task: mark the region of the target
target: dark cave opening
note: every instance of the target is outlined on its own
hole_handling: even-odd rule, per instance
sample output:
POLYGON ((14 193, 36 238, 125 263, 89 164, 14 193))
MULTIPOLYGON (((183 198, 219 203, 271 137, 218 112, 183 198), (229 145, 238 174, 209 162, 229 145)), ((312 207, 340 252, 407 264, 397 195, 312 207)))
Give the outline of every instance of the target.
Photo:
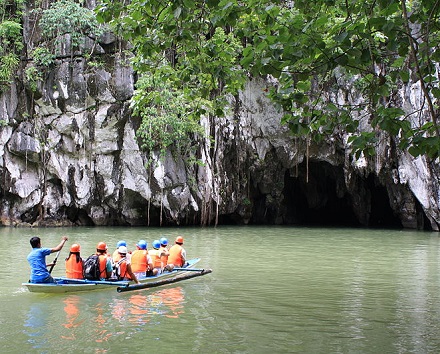
POLYGON ((343 169, 325 162, 309 162, 308 168, 303 164, 299 165, 292 176, 292 171, 286 171, 284 179, 283 199, 281 205, 271 204, 270 196, 260 193, 254 189, 252 195, 252 216, 249 223, 256 224, 276 224, 310 226, 345 227, 361 227, 401 229, 402 225, 399 219, 394 213, 390 205, 386 188, 379 183, 376 177, 371 175, 367 178, 358 180, 358 192, 362 195, 356 196, 357 201, 365 204, 360 207, 356 214, 353 197, 346 189, 343 169))
POLYGON ((388 193, 385 187, 381 185, 377 182, 377 177, 370 175, 366 181, 366 187, 367 187, 371 197, 371 208, 369 220, 369 227, 374 228, 381 228, 398 229, 402 228, 402 224, 398 217, 394 213, 390 205, 388 193))
POLYGON ((287 170, 285 177, 283 193, 284 197, 285 217, 285 224, 295 224, 309 226, 343 226, 354 227, 361 226, 351 206, 351 200, 349 195, 345 192, 342 184, 344 178, 342 169, 338 169, 327 163, 309 163, 308 172, 306 171, 304 166, 299 166, 297 177, 292 177, 287 170))

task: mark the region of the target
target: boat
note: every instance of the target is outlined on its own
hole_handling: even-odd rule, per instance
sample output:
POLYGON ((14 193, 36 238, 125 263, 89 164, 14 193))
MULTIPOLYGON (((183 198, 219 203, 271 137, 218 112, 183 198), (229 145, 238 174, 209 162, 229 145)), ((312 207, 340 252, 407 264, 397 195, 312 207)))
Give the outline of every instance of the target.
POLYGON ((193 267, 200 261, 200 258, 196 258, 187 261, 186 266, 181 268, 177 267, 171 272, 166 271, 155 276, 147 277, 138 279, 141 284, 136 284, 132 281, 104 280, 73 279, 62 277, 54 277, 55 283, 22 283, 30 292, 41 293, 63 293, 89 291, 108 289, 115 289, 119 292, 134 290, 164 285, 201 275, 209 274, 211 269, 197 269, 193 267))

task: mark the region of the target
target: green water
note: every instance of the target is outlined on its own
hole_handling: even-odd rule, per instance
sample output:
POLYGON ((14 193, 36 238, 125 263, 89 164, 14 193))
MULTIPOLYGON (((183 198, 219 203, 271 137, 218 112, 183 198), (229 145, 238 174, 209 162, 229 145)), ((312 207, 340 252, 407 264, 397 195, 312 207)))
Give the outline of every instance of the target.
MULTIPOLYGON (((0 278, 0 347, 2 353, 132 353, 136 351, 148 353, 440 353, 440 291, 439 233, 379 230, 272 227, 220 227, 171 229, 137 228, 8 229, 0 229, 0 248, 4 265, 0 278), (164 234, 171 240, 181 233, 185 238, 185 246, 189 258, 201 257, 200 267, 211 268, 214 273, 164 287, 118 294, 115 289, 66 295, 49 295, 30 293, 20 285, 30 277, 26 257, 30 250, 29 237, 40 234, 44 246, 52 247, 58 244, 63 233, 69 237, 68 246, 74 242, 81 244, 83 257, 91 254, 99 241, 107 241, 111 252, 119 239, 125 239, 132 250, 139 239, 145 239, 150 243, 164 234)), ((63 275, 63 260, 68 254, 68 247, 61 252, 59 262, 52 273, 56 276, 63 275)))

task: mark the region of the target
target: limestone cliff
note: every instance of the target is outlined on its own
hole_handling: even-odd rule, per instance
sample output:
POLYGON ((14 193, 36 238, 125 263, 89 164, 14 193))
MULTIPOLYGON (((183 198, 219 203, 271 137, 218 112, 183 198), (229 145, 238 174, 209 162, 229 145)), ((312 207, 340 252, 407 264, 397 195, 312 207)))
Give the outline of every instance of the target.
MULTIPOLYGON (((263 79, 252 79, 238 96, 231 99, 232 112, 227 118, 206 118, 200 122, 213 139, 200 139, 198 155, 202 164, 190 164, 171 152, 162 160, 156 154, 143 152, 135 135, 140 121, 131 115, 130 104, 136 78, 129 64, 126 47, 110 34, 105 34, 98 41, 72 53, 67 45, 36 91, 31 90, 22 73, 32 61, 25 57, 17 80, 0 97, 0 157, 0 196, 1 200, 0 221, 2 225, 54 226, 59 225, 210 225, 225 223, 340 225, 382 227, 400 227, 438 230, 440 223, 439 205, 440 201, 438 160, 434 162, 422 157, 415 159, 407 153, 399 150, 385 137, 375 160, 355 159, 343 134, 320 145, 292 138, 287 128, 280 124, 281 115, 265 96, 265 89, 270 83, 263 79), (92 66, 86 53, 99 58, 101 65, 92 66)), ((415 82, 410 86, 401 88, 402 104, 411 108, 421 99, 415 82)), ((39 34, 32 32, 32 20, 26 19, 24 27, 28 45, 39 34)))

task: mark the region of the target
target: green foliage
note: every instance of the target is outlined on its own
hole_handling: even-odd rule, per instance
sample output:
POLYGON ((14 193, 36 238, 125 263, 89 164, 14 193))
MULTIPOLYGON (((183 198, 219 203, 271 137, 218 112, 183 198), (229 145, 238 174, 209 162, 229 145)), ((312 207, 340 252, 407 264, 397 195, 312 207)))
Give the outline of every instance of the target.
POLYGON ((23 1, 14 1, 0 0, 0 15, 1 19, 0 24, 0 93, 3 88, 8 86, 19 66, 19 57, 20 53, 23 48, 22 35, 21 17, 23 6, 23 1))
POLYGON ((25 74, 25 79, 27 82, 32 92, 36 92, 38 87, 38 82, 42 80, 41 73, 41 72, 33 65, 26 67, 25 74))
MULTIPOLYGON (((156 72, 157 62, 164 54, 168 61, 168 74, 174 88, 182 91, 186 100, 208 100, 212 109, 208 113, 221 114, 227 105, 223 95, 236 93, 242 86, 248 76, 270 75, 278 79, 278 84, 267 92, 270 98, 287 113, 283 119, 295 135, 311 137, 318 142, 334 134, 347 133, 354 134, 351 140, 356 152, 363 151, 368 155, 374 154, 375 137, 368 133, 357 133, 358 120, 367 115, 374 131, 382 131, 415 156, 425 154, 434 158, 439 156, 440 146, 436 99, 440 97, 438 77, 434 62, 440 60, 440 7, 435 0, 370 0, 362 1, 330 0, 298 0, 291 2, 272 0, 251 0, 244 2, 233 0, 175 0, 171 1, 147 0, 133 0, 127 5, 121 1, 105 0, 97 10, 98 20, 112 24, 113 29, 134 44, 136 51, 136 69, 140 72, 156 72), (419 81, 424 95, 425 106, 421 108, 432 126, 419 125, 413 114, 403 115, 396 89, 411 80, 419 81), (354 93, 359 96, 352 99, 332 99, 331 95, 343 97, 354 93)), ((206 113, 201 104, 199 113, 206 113)))
POLYGON ((366 156, 370 157, 375 155, 375 149, 374 147, 378 140, 375 132, 360 132, 359 134, 348 137, 348 143, 350 144, 357 159, 361 156, 362 152, 366 156))
POLYGON ((143 119, 137 133, 142 142, 142 147, 149 151, 159 150, 163 156, 165 151, 172 146, 187 158, 191 157, 191 143, 193 134, 204 134, 197 121, 190 118, 194 109, 194 105, 188 104, 184 97, 183 92, 172 89, 172 82, 163 77, 157 78, 152 75, 145 75, 138 81, 132 108, 134 113, 143 119))
POLYGON ((15 73, 16 69, 17 69, 19 64, 19 60, 18 56, 14 53, 7 53, 0 58, 0 83, 7 84, 12 78, 12 74, 15 73))
POLYGON ((50 51, 48 48, 42 47, 36 47, 31 54, 31 56, 36 66, 48 68, 49 67, 54 63, 55 57, 50 51))
POLYGON ((143 2, 133 2, 126 7, 119 2, 107 1, 97 11, 97 17, 102 21, 109 21, 115 31, 134 44, 136 56, 133 62, 134 69, 146 80, 151 77, 146 85, 142 81, 137 88, 137 93, 133 99, 136 112, 142 116, 143 122, 139 133, 148 149, 158 148, 162 151, 174 142, 180 142, 182 146, 188 146, 188 140, 183 140, 189 133, 200 134, 202 130, 198 123, 201 116, 223 116, 228 109, 227 98, 229 94, 234 94, 242 87, 246 80, 245 72, 240 65, 239 60, 243 48, 240 40, 231 32, 222 27, 213 27, 207 22, 197 19, 204 16, 205 4, 188 1, 163 3, 151 1, 143 2))
POLYGON ((96 19, 94 12, 71 0, 61 0, 52 3, 49 9, 43 11, 39 24, 42 30, 42 36, 48 40, 55 39, 55 43, 62 41, 64 35, 69 34, 71 39, 71 46, 76 47, 82 43, 84 36, 88 36, 95 38, 100 35, 102 31, 96 19))
POLYGON ((2 46, 4 47, 15 46, 19 51, 23 48, 21 32, 22 28, 21 24, 15 21, 7 20, 0 23, 0 38, 2 38, 2 46))

